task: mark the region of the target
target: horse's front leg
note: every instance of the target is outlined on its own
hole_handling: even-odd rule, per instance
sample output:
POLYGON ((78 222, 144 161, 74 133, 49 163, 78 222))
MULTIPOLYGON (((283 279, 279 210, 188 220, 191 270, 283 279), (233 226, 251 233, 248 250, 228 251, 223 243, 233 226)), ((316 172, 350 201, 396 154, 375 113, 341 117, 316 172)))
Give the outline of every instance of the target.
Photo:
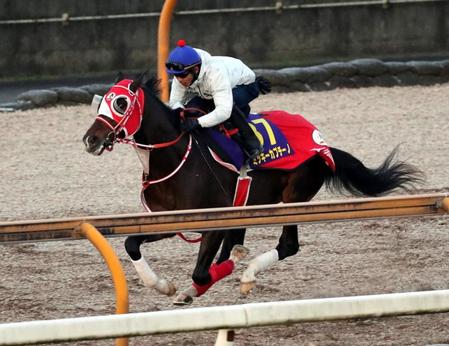
POLYGON ((156 289, 159 292, 168 296, 174 295, 176 291, 175 285, 171 282, 159 277, 151 268, 141 253, 140 249, 140 245, 145 242, 152 242, 173 236, 176 234, 152 234, 150 235, 145 235, 129 236, 125 241, 125 248, 128 254, 131 258, 131 261, 145 286, 156 289))
MULTIPOLYGON (((201 243, 197 259, 197 263, 192 276, 193 282, 192 286, 180 293, 174 301, 174 305, 181 305, 190 304, 193 300, 194 297, 198 297, 202 295, 215 283, 232 273, 234 269, 235 263, 247 256, 248 250, 241 245, 235 246, 226 260, 218 261, 212 265, 211 264, 217 253, 223 240, 226 231, 212 231, 204 234, 201 243)), ((227 232, 233 232, 231 230, 227 232)))

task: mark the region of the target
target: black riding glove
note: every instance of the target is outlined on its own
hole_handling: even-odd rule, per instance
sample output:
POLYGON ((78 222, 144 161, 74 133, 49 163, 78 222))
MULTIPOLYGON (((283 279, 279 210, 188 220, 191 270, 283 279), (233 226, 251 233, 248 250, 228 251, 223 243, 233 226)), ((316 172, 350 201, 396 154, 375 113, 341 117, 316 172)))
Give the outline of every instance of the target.
POLYGON ((193 117, 197 118, 207 113, 198 109, 192 108, 187 108, 185 109, 184 110, 184 117, 187 118, 193 117))
POLYGON ((201 127, 199 123, 197 118, 185 118, 181 123, 181 125, 180 126, 182 131, 187 132, 191 132, 191 131, 200 127, 201 127))
POLYGON ((258 76, 257 78, 256 76, 256 82, 259 88, 260 93, 265 94, 271 92, 271 82, 262 76, 258 76))
POLYGON ((173 109, 174 114, 179 118, 181 118, 181 115, 184 110, 184 108, 180 107, 179 108, 173 109))

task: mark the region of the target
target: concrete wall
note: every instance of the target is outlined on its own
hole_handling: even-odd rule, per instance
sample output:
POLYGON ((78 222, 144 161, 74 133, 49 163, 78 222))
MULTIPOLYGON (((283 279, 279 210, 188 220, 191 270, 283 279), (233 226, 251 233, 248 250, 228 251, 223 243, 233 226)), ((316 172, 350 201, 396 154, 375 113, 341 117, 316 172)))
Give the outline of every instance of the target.
MULTIPOLYGON (((236 56, 241 58, 254 68, 268 67, 273 68, 310 65, 333 61, 345 61, 356 58, 376 58, 394 60, 427 58, 449 58, 449 1, 414 2, 390 5, 385 8, 375 0, 371 0, 372 5, 292 9, 235 13, 199 14, 179 14, 174 16, 172 24, 172 47, 179 38, 184 38, 193 45, 204 48, 214 54, 236 56)), ((151 70, 156 66, 158 16, 138 18, 93 20, 24 24, 3 22, 7 20, 49 18, 60 18, 64 12, 73 17, 112 14, 160 12, 164 1, 120 0, 98 1, 42 0, 24 1, 0 0, 0 78, 91 75, 121 70, 126 71, 151 70)), ((177 11, 221 8, 274 6, 275 1, 257 0, 236 1, 202 0, 178 1, 177 11)), ((284 6, 337 2, 343 0, 292 0, 283 2, 284 6)))

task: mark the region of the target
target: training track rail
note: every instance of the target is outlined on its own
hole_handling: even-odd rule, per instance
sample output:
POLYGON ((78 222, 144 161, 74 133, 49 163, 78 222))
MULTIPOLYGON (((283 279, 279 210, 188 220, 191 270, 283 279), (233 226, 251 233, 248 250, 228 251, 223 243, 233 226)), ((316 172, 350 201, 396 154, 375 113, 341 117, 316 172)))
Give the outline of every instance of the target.
POLYGON ((146 233, 164 233, 188 231, 206 231, 212 229, 226 229, 246 227, 260 227, 276 225, 337 221, 383 217, 418 216, 441 214, 449 212, 449 198, 447 193, 414 195, 374 198, 363 198, 342 200, 256 206, 222 208, 131 214, 108 216, 88 217, 8 222, 0 223, 0 242, 72 239, 83 239, 80 229, 81 223, 88 223, 96 227, 105 237, 146 233))
POLYGON ((358 318, 362 318, 444 312, 449 312, 449 290, 400 293, 375 295, 272 302, 225 306, 162 311, 116 315, 11 323, 0 325, 0 345, 13 345, 49 342, 71 341, 85 339, 102 339, 114 337, 124 337, 177 332, 189 332, 205 330, 244 328, 262 326, 358 318))
MULTIPOLYGON (((47 321, 18 322, 0 325, 0 345, 16 345, 25 343, 50 342, 118 337, 116 346, 128 346, 127 336, 133 336, 172 332, 220 329, 216 345, 233 345, 227 339, 227 329, 301 322, 394 315, 441 312, 449 312, 449 290, 440 291, 405 293, 384 295, 336 298, 283 302, 251 304, 233 306, 109 316, 103 316, 47 321)), ((0 242, 60 239, 78 239, 86 237, 95 245, 105 259, 112 274, 117 295, 117 314, 128 312, 128 302, 126 282, 122 268, 112 249, 102 235, 108 236, 141 233, 155 233, 183 231, 204 231, 210 229, 226 229, 245 226, 249 227, 314 222, 336 221, 382 217, 419 216, 449 213, 449 197, 445 194, 428 194, 412 196, 354 199, 340 201, 300 203, 284 205, 272 205, 158 213, 64 219, 9 222, 0 224, 0 242), (102 230, 101 235, 93 225, 102 230)))

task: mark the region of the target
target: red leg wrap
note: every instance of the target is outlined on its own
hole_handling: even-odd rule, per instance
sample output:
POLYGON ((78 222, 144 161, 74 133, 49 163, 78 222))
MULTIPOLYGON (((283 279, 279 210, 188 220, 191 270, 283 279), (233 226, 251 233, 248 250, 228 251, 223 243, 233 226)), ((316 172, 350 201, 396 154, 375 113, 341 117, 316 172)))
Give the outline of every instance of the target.
POLYGON ((199 285, 194 282, 193 281, 192 286, 196 289, 197 293, 197 297, 198 297, 204 294, 213 284, 212 282, 208 284, 204 285, 199 285))
POLYGON ((219 264, 215 264, 210 268, 209 273, 210 273, 212 282, 214 283, 218 281, 231 274, 234 269, 234 262, 229 259, 219 264))
POLYGON ((198 291, 197 297, 202 295, 215 283, 220 280, 229 275, 233 272, 234 268, 234 262, 231 260, 227 260, 217 265, 217 264, 213 263, 209 270, 209 273, 211 277, 211 282, 205 285, 198 285, 195 283, 193 283, 193 287, 198 291))

